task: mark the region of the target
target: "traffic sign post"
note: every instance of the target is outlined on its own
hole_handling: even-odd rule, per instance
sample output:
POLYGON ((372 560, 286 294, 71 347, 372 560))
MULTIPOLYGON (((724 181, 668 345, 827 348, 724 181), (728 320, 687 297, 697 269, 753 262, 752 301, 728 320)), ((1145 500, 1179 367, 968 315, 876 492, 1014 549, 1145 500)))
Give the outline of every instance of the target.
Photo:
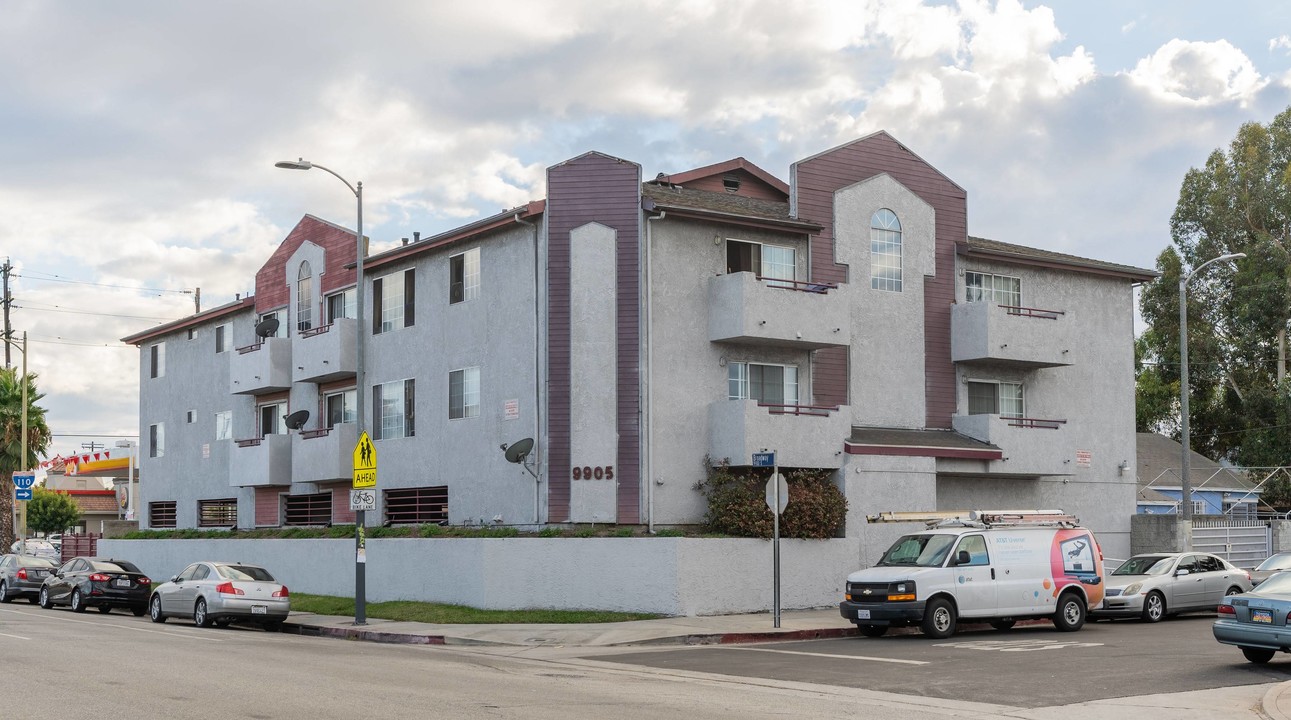
POLYGON ((775 451, 753 453, 753 465, 757 467, 772 466, 773 472, 766 485, 766 501, 773 514, 773 627, 779 629, 781 624, 780 599, 780 535, 779 524, 780 516, 786 507, 789 499, 787 482, 779 472, 775 451))
MULTIPOLYGON (((353 472, 351 498, 351 508, 355 510, 356 539, 355 574, 356 581, 355 600, 355 625, 366 625, 366 510, 375 510, 376 491, 370 489, 377 485, 377 451, 365 429, 360 435, 353 452, 353 472)), ((363 379, 360 373, 360 384, 363 379)))

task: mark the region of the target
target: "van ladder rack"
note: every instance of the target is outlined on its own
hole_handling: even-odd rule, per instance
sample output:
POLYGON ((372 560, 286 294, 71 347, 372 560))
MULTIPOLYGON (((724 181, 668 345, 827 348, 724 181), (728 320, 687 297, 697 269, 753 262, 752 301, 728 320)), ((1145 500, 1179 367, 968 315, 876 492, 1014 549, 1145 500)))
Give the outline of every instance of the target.
POLYGON ((872 523, 887 522, 924 522, 930 527, 943 527, 957 525, 975 527, 1046 525, 1075 526, 1079 524, 1079 519, 1058 509, 1034 510, 1011 510, 1002 510, 884 512, 877 515, 867 516, 867 521, 872 523))

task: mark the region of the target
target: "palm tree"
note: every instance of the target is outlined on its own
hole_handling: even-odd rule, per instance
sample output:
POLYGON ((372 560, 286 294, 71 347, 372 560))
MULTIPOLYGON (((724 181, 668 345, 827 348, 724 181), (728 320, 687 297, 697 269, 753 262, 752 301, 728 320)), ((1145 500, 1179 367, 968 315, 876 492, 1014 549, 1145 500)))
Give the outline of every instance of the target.
POLYGON ((14 472, 35 468, 40 458, 46 456, 52 435, 45 421, 45 410, 36 404, 44 395, 36 391, 36 373, 28 373, 25 379, 27 395, 27 455, 22 458, 22 399, 23 379, 16 368, 0 369, 0 479, 5 485, 0 494, 0 552, 5 552, 15 539, 12 483, 8 480, 14 472))

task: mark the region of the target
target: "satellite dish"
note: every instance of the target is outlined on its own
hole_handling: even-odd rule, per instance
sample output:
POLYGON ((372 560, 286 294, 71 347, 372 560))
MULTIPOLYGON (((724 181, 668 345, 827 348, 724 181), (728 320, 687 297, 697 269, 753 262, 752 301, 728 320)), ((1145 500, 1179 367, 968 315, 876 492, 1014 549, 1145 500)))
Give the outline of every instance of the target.
POLYGON ((275 335, 279 327, 279 320, 275 317, 269 317, 259 322, 255 328, 255 334, 261 338, 266 338, 275 335))
POLYGON ((288 429, 295 430, 300 430, 308 420, 311 413, 307 410, 299 410, 284 416, 284 421, 288 429))
POLYGON ((532 450, 534 443, 533 438, 526 438, 513 443, 507 447, 504 454, 507 461, 513 463, 523 463, 525 459, 532 450))

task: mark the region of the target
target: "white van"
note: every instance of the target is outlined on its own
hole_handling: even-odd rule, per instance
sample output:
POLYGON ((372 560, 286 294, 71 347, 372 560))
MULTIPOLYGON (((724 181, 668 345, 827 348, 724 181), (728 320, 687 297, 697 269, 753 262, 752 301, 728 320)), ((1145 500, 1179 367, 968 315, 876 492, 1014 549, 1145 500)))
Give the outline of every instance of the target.
POLYGON ((1004 631, 1020 619, 1051 618, 1060 631, 1077 631, 1083 626, 1089 609, 1101 605, 1104 593, 1102 552, 1092 532, 1061 511, 978 511, 962 513, 887 513, 869 518, 870 522, 927 522, 929 529, 901 536, 883 555, 875 566, 848 575, 845 599, 840 605, 841 615, 856 624, 862 635, 880 637, 891 627, 918 625, 926 636, 941 639, 954 635, 959 619, 988 623, 1004 631))

